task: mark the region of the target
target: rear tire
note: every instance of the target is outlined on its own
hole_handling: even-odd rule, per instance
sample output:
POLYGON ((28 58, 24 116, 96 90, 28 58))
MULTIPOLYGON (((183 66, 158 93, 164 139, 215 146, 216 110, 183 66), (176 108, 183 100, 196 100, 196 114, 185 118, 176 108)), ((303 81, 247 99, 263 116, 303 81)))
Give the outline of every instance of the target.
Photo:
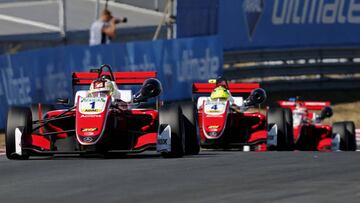
POLYGON ((267 120, 268 126, 273 125, 273 124, 277 125, 278 134, 277 135, 277 143, 276 150, 281 151, 289 151, 293 150, 294 146, 293 128, 292 119, 292 113, 290 109, 274 108, 270 108, 267 113, 267 120))
POLYGON ((356 151, 356 141, 355 126, 353 122, 347 121, 345 122, 337 122, 333 124, 333 133, 335 134, 339 134, 340 136, 340 150, 343 151, 356 151))
MULTIPOLYGON (((164 127, 166 125, 170 125, 171 129, 171 151, 169 152, 162 152, 161 155, 165 158, 179 158, 183 156, 184 154, 184 144, 185 140, 180 130, 180 108, 176 105, 164 105, 164 106, 160 108, 159 115, 159 119, 160 127, 164 127)), ((162 131, 162 129, 159 130, 162 131)))
POLYGON ((23 135, 22 140, 24 140, 24 136, 30 136, 30 135, 32 131, 32 116, 31 111, 29 108, 21 107, 10 107, 8 113, 7 118, 7 122, 5 138, 6 150, 6 155, 8 159, 27 159, 30 157, 23 151, 23 156, 19 156, 15 154, 14 154, 16 150, 15 145, 15 131, 17 127, 22 127, 23 129, 23 135))

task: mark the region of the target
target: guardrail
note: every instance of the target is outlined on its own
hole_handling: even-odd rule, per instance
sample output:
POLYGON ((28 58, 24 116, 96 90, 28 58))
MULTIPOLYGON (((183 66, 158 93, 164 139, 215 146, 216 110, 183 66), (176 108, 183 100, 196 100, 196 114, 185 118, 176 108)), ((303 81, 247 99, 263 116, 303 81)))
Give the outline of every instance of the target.
POLYGON ((232 51, 224 53, 224 59, 225 63, 230 64, 230 65, 236 63, 242 62, 246 62, 273 61, 281 60, 282 61, 288 60, 307 59, 313 59, 336 58, 345 58, 349 59, 356 58, 360 57, 360 48, 356 47, 341 47, 333 48, 329 47, 324 49, 315 48, 303 49, 274 49, 258 50, 236 51, 232 51))
POLYGON ((360 73, 360 48, 350 47, 346 48, 310 49, 270 50, 257 50, 242 52, 226 52, 224 55, 224 62, 225 64, 224 75, 227 79, 234 80, 255 79, 261 82, 263 87, 267 87, 267 90, 272 91, 301 90, 345 89, 351 89, 360 88, 360 79, 352 76, 360 73), (336 78, 327 77, 330 75, 336 78), (273 77, 270 81, 267 79, 273 77))
POLYGON ((266 77, 283 76, 315 75, 336 74, 351 74, 360 73, 360 63, 354 62, 349 62, 345 63, 326 63, 304 64, 296 64, 288 65, 290 64, 280 65, 275 65, 271 66, 267 65, 261 65, 246 67, 234 68, 234 67, 226 69, 224 73, 225 77, 229 79, 236 79, 255 78, 259 77, 262 78, 266 77))

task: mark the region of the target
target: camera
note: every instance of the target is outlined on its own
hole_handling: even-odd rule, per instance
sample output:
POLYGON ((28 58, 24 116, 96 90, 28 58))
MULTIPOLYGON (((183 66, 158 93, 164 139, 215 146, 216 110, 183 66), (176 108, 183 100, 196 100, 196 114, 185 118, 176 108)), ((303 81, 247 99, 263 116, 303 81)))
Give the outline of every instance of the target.
POLYGON ((127 18, 125 17, 121 18, 116 18, 115 20, 115 24, 123 23, 127 23, 127 18))

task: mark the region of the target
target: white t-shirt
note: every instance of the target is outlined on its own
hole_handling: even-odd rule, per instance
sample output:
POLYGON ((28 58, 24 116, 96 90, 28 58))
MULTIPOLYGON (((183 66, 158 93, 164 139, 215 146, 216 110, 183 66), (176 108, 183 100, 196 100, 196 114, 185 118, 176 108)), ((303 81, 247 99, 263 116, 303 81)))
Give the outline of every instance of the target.
POLYGON ((90 29, 90 38, 89 43, 91 46, 94 45, 105 44, 109 44, 111 41, 110 37, 106 35, 106 34, 102 32, 103 27, 109 26, 107 25, 109 24, 100 20, 96 20, 98 21, 93 22, 90 29))

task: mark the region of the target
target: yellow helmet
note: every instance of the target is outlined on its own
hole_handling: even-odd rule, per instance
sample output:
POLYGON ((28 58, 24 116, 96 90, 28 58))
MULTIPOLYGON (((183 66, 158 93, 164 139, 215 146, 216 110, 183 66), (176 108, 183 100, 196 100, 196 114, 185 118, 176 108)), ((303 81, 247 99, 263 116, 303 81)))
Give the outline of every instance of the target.
POLYGON ((228 99, 230 95, 226 88, 222 87, 224 86, 218 86, 220 87, 216 87, 213 91, 210 96, 211 99, 228 99))

